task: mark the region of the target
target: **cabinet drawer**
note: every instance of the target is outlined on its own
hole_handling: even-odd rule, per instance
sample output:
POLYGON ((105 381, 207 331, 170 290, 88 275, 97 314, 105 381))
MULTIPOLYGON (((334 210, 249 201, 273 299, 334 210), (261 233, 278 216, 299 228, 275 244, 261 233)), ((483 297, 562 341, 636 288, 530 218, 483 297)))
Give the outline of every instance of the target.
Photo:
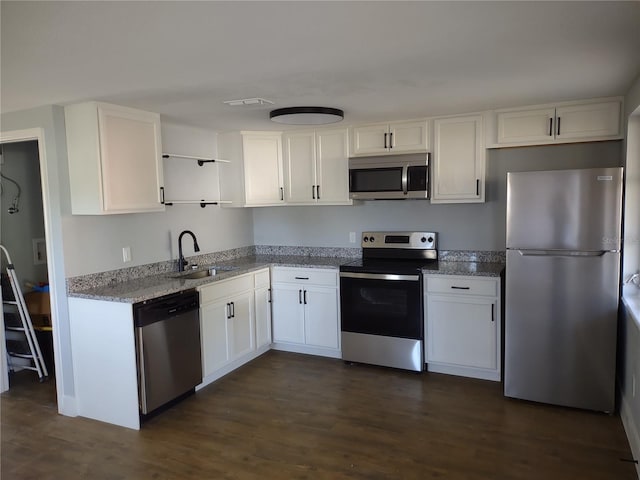
POLYGON ((254 284, 253 274, 247 274, 238 277, 218 282, 213 284, 200 287, 200 303, 204 304, 215 301, 221 298, 228 297, 247 290, 253 290, 254 284))
POLYGON ((461 276, 429 276, 426 281, 427 285, 427 292, 432 293, 462 294, 467 295, 479 295, 495 297, 498 295, 498 282, 494 279, 472 278, 461 276))
POLYGON ((272 279, 273 283, 285 283, 308 284, 337 287, 338 271, 336 270, 316 269, 298 268, 276 267, 273 270, 272 279))
POLYGON ((270 280, 269 269, 264 269, 266 270, 262 270, 255 273, 255 287, 256 289, 270 286, 270 280))

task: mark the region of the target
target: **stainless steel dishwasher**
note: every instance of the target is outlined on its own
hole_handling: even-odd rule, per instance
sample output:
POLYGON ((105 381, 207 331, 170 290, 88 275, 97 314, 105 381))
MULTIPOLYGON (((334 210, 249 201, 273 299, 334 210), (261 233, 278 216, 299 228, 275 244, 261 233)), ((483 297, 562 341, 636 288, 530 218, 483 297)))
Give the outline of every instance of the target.
POLYGON ((174 294, 167 295, 143 302, 134 305, 134 312, 140 412, 145 415, 186 393, 194 391, 194 387, 202 382, 202 370, 199 313, 199 294, 195 289, 174 294))

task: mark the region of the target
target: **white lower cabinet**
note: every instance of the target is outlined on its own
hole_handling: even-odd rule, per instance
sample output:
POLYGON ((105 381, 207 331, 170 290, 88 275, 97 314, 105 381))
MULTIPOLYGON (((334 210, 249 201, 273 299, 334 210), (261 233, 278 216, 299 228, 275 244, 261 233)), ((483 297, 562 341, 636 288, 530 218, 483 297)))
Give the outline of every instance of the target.
POLYGON ((203 373, 203 385, 210 383, 269 349, 270 343, 270 313, 265 304, 268 299, 268 285, 266 289, 262 284, 265 274, 268 283, 269 271, 266 269, 255 273, 251 273, 199 287, 201 302, 200 312, 203 373))
POLYGON ((500 353, 501 337, 500 314, 500 278, 433 275, 426 275, 425 287, 426 303, 425 314, 426 352, 427 370, 434 372, 445 373, 499 381, 501 377, 500 353))
POLYGON ((274 349, 321 355, 340 358, 341 354, 340 347, 338 280, 337 270, 282 267, 274 267, 272 272, 273 292, 273 333, 274 349))
POLYGON ((260 348, 266 346, 270 346, 272 337, 272 330, 271 325, 272 321, 271 306, 270 271, 266 269, 255 274, 255 290, 254 294, 255 302, 256 332, 256 348, 260 348))

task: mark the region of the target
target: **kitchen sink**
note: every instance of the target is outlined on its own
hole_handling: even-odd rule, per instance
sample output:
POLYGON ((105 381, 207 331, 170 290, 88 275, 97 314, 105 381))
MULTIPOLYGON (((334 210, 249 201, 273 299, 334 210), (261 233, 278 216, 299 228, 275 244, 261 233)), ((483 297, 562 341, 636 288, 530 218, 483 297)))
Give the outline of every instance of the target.
POLYGON ((171 276, 172 278, 185 279, 200 279, 213 276, 222 272, 232 271, 237 269, 237 267, 231 266, 210 266, 205 269, 199 270, 194 271, 189 273, 184 272, 176 274, 171 276))

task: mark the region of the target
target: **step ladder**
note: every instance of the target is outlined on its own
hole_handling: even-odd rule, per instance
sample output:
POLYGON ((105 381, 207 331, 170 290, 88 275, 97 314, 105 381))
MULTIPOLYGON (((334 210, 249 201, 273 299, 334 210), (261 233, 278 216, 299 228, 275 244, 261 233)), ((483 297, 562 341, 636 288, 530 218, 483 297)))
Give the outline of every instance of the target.
POLYGON ((48 373, 33 326, 17 277, 15 270, 8 251, 4 246, 0 245, 0 248, 6 257, 7 262, 6 272, 12 290, 2 288, 2 300, 4 316, 4 327, 9 370, 15 371, 15 367, 36 371, 41 382, 47 379, 48 373), (14 361, 14 359, 29 359, 29 364, 14 361))

